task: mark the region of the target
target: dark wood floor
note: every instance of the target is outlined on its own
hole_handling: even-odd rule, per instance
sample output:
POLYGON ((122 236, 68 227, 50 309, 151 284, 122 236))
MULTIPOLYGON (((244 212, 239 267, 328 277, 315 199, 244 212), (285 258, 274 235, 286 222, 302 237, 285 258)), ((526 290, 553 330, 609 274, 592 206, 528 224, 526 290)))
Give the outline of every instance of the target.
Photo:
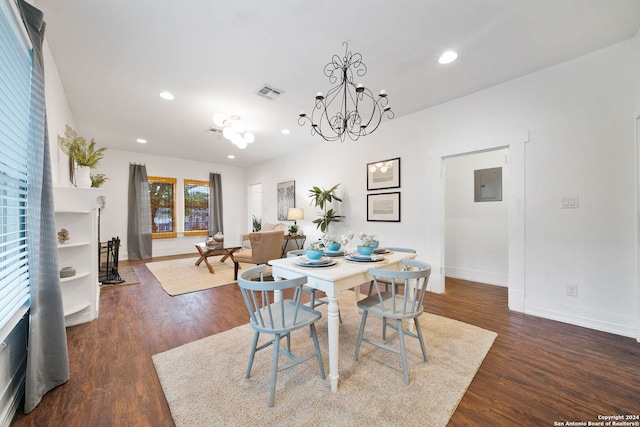
MULTIPOLYGON (((632 339, 512 312, 507 309, 507 294, 504 288, 447 278, 446 294, 428 294, 425 302, 426 311, 466 322, 498 333, 497 339, 450 421, 450 426, 553 426, 556 421, 598 421, 598 415, 640 414, 640 344, 632 339)), ((139 285, 103 288, 101 298, 100 317, 91 323, 68 328, 71 380, 44 396, 40 405, 30 415, 16 414, 11 426, 172 426, 173 422, 151 359, 152 355, 231 328, 247 322, 247 315, 237 286, 226 286, 174 297, 168 296, 143 264, 132 263, 141 281, 139 285)))

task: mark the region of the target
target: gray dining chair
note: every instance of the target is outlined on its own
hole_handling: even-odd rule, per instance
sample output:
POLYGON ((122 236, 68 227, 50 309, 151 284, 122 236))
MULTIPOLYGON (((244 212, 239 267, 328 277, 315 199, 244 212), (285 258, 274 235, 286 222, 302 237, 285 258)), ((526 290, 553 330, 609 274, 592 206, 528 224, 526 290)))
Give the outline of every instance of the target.
MULTIPOLYGON (((310 293, 310 307, 315 308, 323 304, 328 304, 328 300, 320 298, 316 298, 316 289, 308 286, 304 285, 301 290, 310 293)), ((291 250, 287 252, 287 257, 295 257, 302 256, 306 254, 306 250, 291 250)), ((340 311, 338 308, 339 320, 342 324, 342 320, 340 311)))
MULTIPOLYGON (((386 247, 386 249, 392 252, 417 253, 415 249, 398 247, 386 247)), ((388 286, 390 285, 390 281, 389 281, 385 278, 380 278, 380 282, 385 284, 385 291, 388 292, 388 286)), ((368 295, 371 295, 373 287, 373 281, 371 281, 370 284, 369 288, 368 295)))
POLYGON ((402 362, 405 383, 409 385, 409 376, 406 359, 405 336, 417 338, 420 344, 423 360, 427 361, 426 350, 418 317, 423 313, 423 301, 431 269, 428 264, 415 260, 403 259, 404 270, 369 269, 369 273, 373 278, 373 284, 377 292, 358 302, 357 305, 363 312, 354 354, 354 361, 357 361, 361 343, 365 342, 386 350, 399 354, 402 362), (382 317, 382 341, 377 341, 363 336, 368 314, 372 314, 382 317), (380 289, 382 278, 389 280, 391 284, 391 292, 385 292, 380 289), (397 335, 399 342, 399 348, 392 347, 387 344, 397 335), (409 320, 414 320, 415 328, 415 334, 408 329, 409 320), (397 294, 397 284, 404 284, 404 294, 397 294), (387 337, 387 327, 394 329, 394 333, 387 337), (403 327, 403 320, 407 324, 407 328, 403 327), (395 324, 389 321, 395 319, 395 324))
POLYGON ((321 379, 326 379, 319 347, 315 326, 315 322, 322 317, 321 313, 301 303, 299 289, 308 280, 305 276, 294 279, 271 281, 264 280, 266 265, 260 265, 242 271, 237 281, 250 316, 250 325, 255 330, 245 377, 249 379, 254 359, 255 353, 269 346, 273 346, 273 350, 270 385, 269 406, 273 408, 277 374, 278 372, 287 369, 312 358, 316 357, 319 366, 321 379), (311 338, 313 339, 315 351, 305 356, 295 356, 291 351, 291 332, 309 325, 311 338), (282 293, 280 298, 275 298, 276 290, 281 292, 287 289, 295 289, 294 299, 285 299, 282 293), (271 341, 257 345, 261 333, 271 334, 275 337, 271 341), (279 353, 286 355, 290 360, 286 365, 278 367, 279 353), (286 338, 287 342, 286 348, 281 345, 281 338, 286 338))

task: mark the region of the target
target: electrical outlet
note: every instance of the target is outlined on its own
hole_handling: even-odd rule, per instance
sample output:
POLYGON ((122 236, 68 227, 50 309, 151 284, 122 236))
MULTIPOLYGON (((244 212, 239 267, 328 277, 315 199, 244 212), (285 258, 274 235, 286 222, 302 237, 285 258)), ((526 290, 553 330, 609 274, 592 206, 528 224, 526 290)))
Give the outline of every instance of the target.
POLYGON ((577 297, 578 295, 578 289, 577 285, 569 284, 566 287, 566 292, 567 296, 577 297))

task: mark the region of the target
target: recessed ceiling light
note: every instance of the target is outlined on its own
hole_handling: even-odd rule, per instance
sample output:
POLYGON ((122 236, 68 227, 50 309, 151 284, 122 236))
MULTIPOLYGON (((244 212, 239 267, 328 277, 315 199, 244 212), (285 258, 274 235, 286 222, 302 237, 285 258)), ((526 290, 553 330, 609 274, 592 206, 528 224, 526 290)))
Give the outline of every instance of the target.
POLYGON ((290 130, 288 129, 283 129, 282 128, 281 133, 286 135, 290 134, 290 130))
POLYGON ((139 143, 143 144, 147 143, 147 140, 146 139, 138 138, 136 141, 139 143))
POLYGON ((235 155, 228 155, 228 158, 231 159, 235 159, 235 155))
POLYGON ((456 60, 458 56, 456 52, 452 51, 445 51, 440 57, 438 61, 441 64, 448 64, 456 60))
POLYGON ((166 100, 172 100, 175 98, 174 95, 169 92, 165 91, 161 92, 159 94, 160 97, 166 100))

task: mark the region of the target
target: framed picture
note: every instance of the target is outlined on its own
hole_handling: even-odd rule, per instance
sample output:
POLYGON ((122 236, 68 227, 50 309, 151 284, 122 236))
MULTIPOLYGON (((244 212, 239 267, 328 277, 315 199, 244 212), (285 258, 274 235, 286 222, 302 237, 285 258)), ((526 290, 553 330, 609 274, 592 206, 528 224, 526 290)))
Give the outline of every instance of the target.
POLYGON ((398 222, 400 222, 400 192, 389 192, 391 193, 367 194, 367 221, 398 222))
POLYGON ((288 182, 277 183, 277 219, 282 221, 287 220, 288 209, 295 207, 295 181, 286 181, 288 182))
POLYGON ((389 189, 394 188, 400 188, 400 158, 395 158, 391 159, 369 163, 367 165, 367 190, 389 189))

